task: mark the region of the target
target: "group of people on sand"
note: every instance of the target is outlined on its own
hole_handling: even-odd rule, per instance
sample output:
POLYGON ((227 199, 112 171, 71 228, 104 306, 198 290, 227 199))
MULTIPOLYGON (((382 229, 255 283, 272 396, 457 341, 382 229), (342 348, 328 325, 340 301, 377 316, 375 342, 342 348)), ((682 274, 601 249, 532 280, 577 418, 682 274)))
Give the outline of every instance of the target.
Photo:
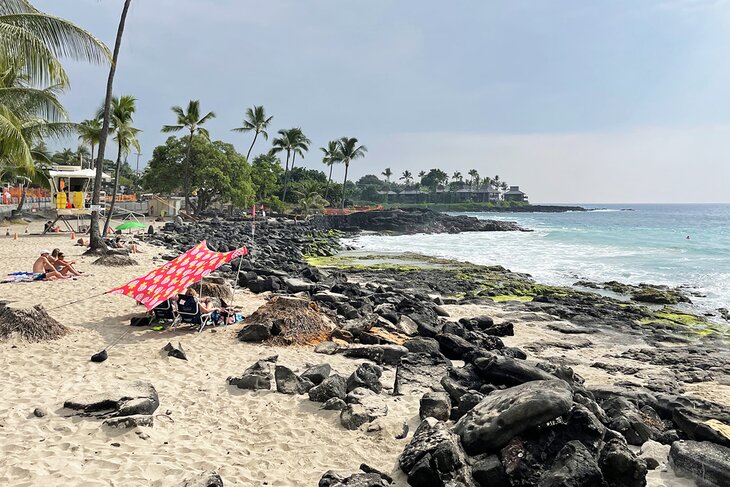
POLYGON ((74 267, 75 261, 70 261, 65 259, 65 254, 58 247, 52 251, 42 250, 33 265, 34 280, 54 280, 70 278, 81 276, 81 272, 77 271, 74 267))
MULTIPOLYGON (((117 249, 125 249, 132 253, 142 253, 141 247, 137 243, 124 241, 118 236, 113 239, 109 238, 104 240, 105 244, 110 248, 117 249)), ((74 245, 77 246, 88 247, 91 243, 90 239, 79 238, 74 245)))

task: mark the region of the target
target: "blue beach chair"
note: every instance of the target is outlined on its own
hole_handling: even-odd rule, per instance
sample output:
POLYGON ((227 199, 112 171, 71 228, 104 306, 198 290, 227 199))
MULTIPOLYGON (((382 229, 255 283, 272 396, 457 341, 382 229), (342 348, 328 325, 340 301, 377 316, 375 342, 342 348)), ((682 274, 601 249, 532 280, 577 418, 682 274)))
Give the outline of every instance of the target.
POLYGON ((202 314, 200 308, 197 298, 191 296, 179 294, 177 304, 177 313, 179 318, 179 322, 191 325, 193 327, 199 327, 198 331, 202 332, 204 328, 212 323, 211 313, 202 314))

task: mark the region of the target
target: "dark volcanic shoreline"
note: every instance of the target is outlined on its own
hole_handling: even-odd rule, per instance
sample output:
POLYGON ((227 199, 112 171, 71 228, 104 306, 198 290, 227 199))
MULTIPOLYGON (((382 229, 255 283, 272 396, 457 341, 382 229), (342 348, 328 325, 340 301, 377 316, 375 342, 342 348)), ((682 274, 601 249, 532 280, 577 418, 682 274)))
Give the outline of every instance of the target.
POLYGON ((464 216, 453 216, 426 209, 390 209, 378 211, 360 212, 344 215, 333 215, 316 217, 312 222, 315 227, 325 229, 332 229, 355 232, 362 231, 389 232, 401 234, 432 233, 449 233, 499 231, 531 231, 520 226, 513 222, 497 220, 481 220, 474 217, 464 216))
MULTIPOLYGON (((394 394, 423 394, 419 414, 423 421, 412 436, 405 430, 407 442, 396 472, 384 475, 366 465, 350 480, 329 471, 319 484, 334 486, 367 479, 370 485, 390 485, 390 475, 414 485, 552 485, 645 485, 650 468, 667 468, 668 454, 676 469, 686 475, 708 468, 711 456, 730 446, 728 404, 717 404, 717 391, 730 386, 730 353, 726 336, 704 325, 701 318, 580 291, 536 283, 528 275, 511 272, 499 266, 482 266, 414 256, 373 256, 350 261, 338 254, 342 233, 336 229, 296 222, 269 222, 256 225, 256 241, 252 243, 250 223, 215 220, 185 227, 168 224, 164 233, 150 237, 177 253, 206 238, 214 250, 230 250, 244 244, 251 246, 252 256, 241 261, 241 273, 236 275, 237 261, 221 268, 221 273, 254 293, 309 300, 336 325, 328 338, 315 351, 340 354, 363 362, 349 380, 336 375, 310 390, 309 400, 342 409, 341 422, 346 429, 371 427, 388 412, 379 379, 384 368, 395 368, 394 394), (565 462, 582 466, 580 472, 564 469, 565 462), (627 445, 639 447, 647 452, 637 455, 627 445), (599 483, 583 483, 584 473, 599 483), (657 444, 661 453, 646 454, 657 444)), ((242 341, 269 342, 281 333, 281 322, 276 316, 247 323, 238 334, 242 341)), ((231 381, 245 388, 259 380, 258 365, 231 381)), ((303 390, 307 381, 283 370, 295 392, 303 390)), ((721 457, 720 476, 730 473, 730 461, 721 457)))

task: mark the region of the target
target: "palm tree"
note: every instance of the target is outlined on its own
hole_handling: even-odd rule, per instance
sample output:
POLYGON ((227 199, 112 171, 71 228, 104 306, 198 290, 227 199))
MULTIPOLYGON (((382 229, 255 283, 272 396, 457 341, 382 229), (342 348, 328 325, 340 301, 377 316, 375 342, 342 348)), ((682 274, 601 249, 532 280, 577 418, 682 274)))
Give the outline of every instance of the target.
POLYGON ((501 183, 500 182, 500 176, 498 175, 494 175, 496 176, 492 179, 491 180, 492 185, 496 188, 499 188, 501 183))
MULTIPOLYGON (((113 93, 113 83, 116 71, 122 39, 131 0, 125 0, 122 10, 116 36, 113 55, 108 77, 105 96, 103 117, 102 122, 102 127, 100 135, 96 166, 96 176, 94 180, 94 184, 92 196, 92 206, 99 208, 101 188, 101 182, 103 174, 103 163, 106 144, 109 132, 111 104, 113 93)), ((99 210, 93 210, 90 219, 90 250, 94 251, 107 248, 101 237, 99 226, 99 210)))
POLYGON ((95 146, 99 144, 101 132, 102 122, 97 118, 82 121, 78 126, 79 140, 90 145, 90 150, 91 168, 93 168, 94 152, 95 146))
POLYGON ((386 204, 388 203, 388 199, 390 190, 390 178, 393 174, 390 168, 388 166, 381 174, 386 177, 387 184, 386 193, 386 204))
POLYGON ((6 59, 17 59, 21 64, 22 72, 28 75, 31 84, 36 85, 50 84, 59 86, 64 88, 68 86, 68 77, 60 62, 61 57, 96 63, 108 62, 110 58, 109 50, 102 42, 88 32, 68 21, 42 12, 33 7, 28 0, 5 0, 0 3, 0 55, 6 59))
POLYGON ((342 137, 338 142, 339 156, 345 167, 343 186, 343 193, 342 197, 341 208, 344 209, 346 193, 346 187, 348 171, 350 162, 356 159, 364 157, 368 149, 363 145, 358 145, 358 139, 354 138, 342 137))
POLYGON ((287 156, 285 166, 284 181, 282 197, 282 201, 286 201, 290 172, 294 167, 294 161, 297 154, 303 155, 308 149, 311 142, 303 133, 300 128, 292 128, 287 130, 282 129, 278 131, 279 137, 275 138, 272 143, 272 153, 277 153, 281 151, 285 151, 287 156), (290 165, 290 158, 291 160, 291 168, 290 165))
POLYGON ((82 168, 90 161, 90 152, 87 147, 83 145, 79 145, 75 153, 75 156, 82 168))
POLYGON ((322 161, 325 165, 329 167, 329 174, 326 188, 325 192, 324 199, 327 199, 328 193, 332 178, 333 166, 338 163, 341 162, 339 158, 338 144, 338 140, 332 140, 328 142, 327 148, 321 147, 320 149, 323 153, 323 157, 322 161))
POLYGON ((418 174, 419 179, 423 179, 421 178, 425 177, 426 173, 424 170, 421 170, 418 174))
POLYGON ((471 169, 468 173, 468 175, 472 178, 472 182, 475 184, 477 192, 479 188, 480 178, 478 171, 475 169, 471 169))
POLYGON ((410 183, 413 179, 412 174, 409 170, 407 170, 402 173, 402 176, 398 179, 406 181, 405 182, 406 188, 410 187, 410 183))
POLYGON ((293 144, 292 151, 292 155, 291 170, 293 170, 295 165, 295 159, 297 154, 299 154, 301 158, 304 158, 304 153, 308 151, 311 140, 306 137, 303 133, 300 128, 295 128, 292 136, 293 144))
POLYGON ((188 211, 190 204, 191 187, 190 174, 191 160, 190 160, 193 138, 197 134, 203 136, 206 140, 210 140, 209 131, 201 126, 216 116, 212 111, 201 117, 200 106, 199 100, 190 100, 186 112, 181 106, 173 106, 172 111, 177 115, 176 125, 167 125, 163 126, 161 131, 164 133, 179 132, 180 130, 187 129, 189 133, 188 143, 185 161, 185 168, 183 172, 183 184, 185 196, 185 210, 188 211))
POLYGON ((264 106, 255 106, 251 108, 246 109, 246 117, 241 127, 231 129, 235 132, 245 132, 254 131, 255 134, 246 156, 247 160, 248 160, 257 138, 260 133, 266 141, 268 138, 268 133, 266 130, 273 117, 266 117, 264 106))
POLYGON ((111 124, 118 150, 116 160, 114 186, 112 194, 112 199, 103 230, 103 234, 107 234, 115 206, 119 183, 120 171, 122 163, 122 155, 128 155, 131 146, 140 151, 139 141, 138 143, 136 136, 140 131, 132 126, 133 116, 136 109, 136 98, 129 95, 124 95, 118 98, 116 97, 112 98, 111 111, 111 124))

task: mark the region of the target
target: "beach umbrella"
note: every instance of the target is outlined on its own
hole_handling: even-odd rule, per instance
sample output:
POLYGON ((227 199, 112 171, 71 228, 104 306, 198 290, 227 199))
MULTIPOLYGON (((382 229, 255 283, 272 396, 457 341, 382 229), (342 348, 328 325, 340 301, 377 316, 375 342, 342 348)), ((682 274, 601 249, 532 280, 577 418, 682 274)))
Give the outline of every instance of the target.
POLYGON ((221 253, 212 251, 207 248, 206 241, 202 242, 173 260, 143 276, 135 279, 119 287, 109 290, 104 294, 124 294, 144 305, 149 311, 169 298, 183 291, 193 284, 235 258, 247 255, 248 251, 246 246, 230 252, 221 253))
POLYGON ((144 228, 146 225, 142 223, 135 221, 128 221, 121 224, 114 229, 121 231, 122 230, 138 228, 144 228))

